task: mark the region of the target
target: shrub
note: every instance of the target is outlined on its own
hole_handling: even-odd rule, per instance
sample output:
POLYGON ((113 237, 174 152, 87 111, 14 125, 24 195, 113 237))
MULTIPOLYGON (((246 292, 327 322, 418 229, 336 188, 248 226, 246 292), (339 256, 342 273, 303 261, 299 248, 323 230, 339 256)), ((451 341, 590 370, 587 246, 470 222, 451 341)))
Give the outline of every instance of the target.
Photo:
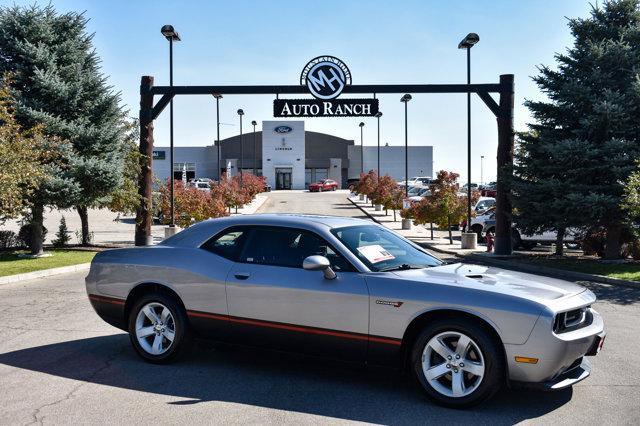
MULTIPOLYGON (((211 218, 219 217, 227 215, 224 204, 218 198, 214 198, 213 193, 199 190, 193 187, 185 187, 182 181, 175 181, 174 186, 175 209, 174 214, 174 219, 178 226, 185 228, 196 222, 211 218)), ((171 219, 170 204, 170 189, 168 183, 160 188, 163 219, 167 222, 171 219)))
POLYGON ((369 195, 372 201, 376 204, 384 205, 386 199, 387 200, 394 189, 398 188, 397 184, 394 179, 387 175, 385 175, 380 177, 376 176, 371 192, 369 195))
POLYGON ((65 217, 63 215, 60 221, 58 232, 56 234, 56 239, 52 241, 53 247, 62 247, 67 246, 71 238, 68 234, 68 230, 65 217))
POLYGON ((14 231, 7 230, 0 230, 0 248, 13 248, 19 246, 18 238, 14 231))
MULTIPOLYGON (((33 233, 33 223, 27 223, 22 225, 20 229, 17 237, 19 245, 23 247, 31 247, 34 238, 33 233)), ((46 227, 42 226, 42 238, 43 242, 46 238, 46 235, 48 231, 46 227)))
POLYGON ((375 187, 378 176, 372 169, 367 174, 363 173, 360 174, 360 178, 358 182, 355 187, 355 192, 359 194, 367 195, 370 199, 370 194, 372 194, 375 187))

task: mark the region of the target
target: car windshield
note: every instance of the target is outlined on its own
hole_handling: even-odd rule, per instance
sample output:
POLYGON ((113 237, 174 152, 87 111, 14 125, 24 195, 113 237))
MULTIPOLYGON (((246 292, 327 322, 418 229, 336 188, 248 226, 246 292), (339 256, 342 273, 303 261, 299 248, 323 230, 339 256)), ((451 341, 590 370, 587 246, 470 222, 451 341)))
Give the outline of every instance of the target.
POLYGON ((441 265, 442 262, 429 254, 418 246, 384 228, 372 225, 362 225, 333 229, 331 232, 356 256, 373 271, 385 271, 411 269, 419 269, 441 265))

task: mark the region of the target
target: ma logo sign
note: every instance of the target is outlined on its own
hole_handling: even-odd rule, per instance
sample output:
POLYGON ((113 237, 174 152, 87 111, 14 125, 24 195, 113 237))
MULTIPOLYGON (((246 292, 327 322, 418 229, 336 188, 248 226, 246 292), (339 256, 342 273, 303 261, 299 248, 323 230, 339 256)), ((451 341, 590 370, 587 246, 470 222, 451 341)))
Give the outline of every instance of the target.
POLYGON ((346 85, 351 84, 351 75, 347 66, 340 60, 332 56, 320 56, 312 60, 305 66, 301 75, 301 84, 307 86, 311 94, 317 99, 326 100, 334 99, 340 95, 346 85))

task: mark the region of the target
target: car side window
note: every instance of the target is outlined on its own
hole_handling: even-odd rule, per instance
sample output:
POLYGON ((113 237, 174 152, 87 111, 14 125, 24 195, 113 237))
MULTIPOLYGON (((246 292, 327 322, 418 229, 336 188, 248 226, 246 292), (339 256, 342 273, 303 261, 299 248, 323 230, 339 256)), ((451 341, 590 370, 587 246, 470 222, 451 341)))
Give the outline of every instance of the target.
POLYGON ((230 260, 237 260, 242 249, 243 244, 246 239, 249 230, 245 227, 233 227, 235 228, 230 228, 218 234, 203 244, 201 248, 230 260))
POLYGON ((321 255, 328 258, 333 268, 337 271, 354 271, 353 266, 321 237, 312 232, 294 228, 278 227, 253 227, 239 261, 241 262, 277 266, 301 268, 305 258, 314 255, 321 255))

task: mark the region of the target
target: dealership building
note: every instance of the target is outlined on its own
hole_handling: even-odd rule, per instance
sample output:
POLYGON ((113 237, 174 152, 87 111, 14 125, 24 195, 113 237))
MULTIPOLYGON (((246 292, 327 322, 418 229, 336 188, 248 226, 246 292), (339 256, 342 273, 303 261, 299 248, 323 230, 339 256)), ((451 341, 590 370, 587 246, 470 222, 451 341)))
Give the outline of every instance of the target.
MULTIPOLYGON (((262 121, 262 131, 245 133, 242 138, 238 135, 222 140, 215 145, 202 147, 174 147, 174 179, 212 178, 217 180, 223 172, 234 177, 241 168, 246 172, 264 176, 273 189, 305 189, 310 183, 326 178, 334 179, 342 187, 346 187, 349 179, 357 179, 361 170, 376 170, 378 161, 377 146, 364 146, 364 167, 361 169, 361 147, 350 140, 323 133, 304 131, 304 121, 288 121, 262 121), (221 154, 219 163, 218 150, 221 154)), ((389 175, 398 180, 404 180, 405 170, 405 146, 380 146, 380 173, 389 175)), ((410 146, 408 153, 408 176, 433 176, 433 148, 429 146, 410 146)), ((170 178, 169 147, 155 147, 153 154, 153 174, 162 181, 170 178)))

